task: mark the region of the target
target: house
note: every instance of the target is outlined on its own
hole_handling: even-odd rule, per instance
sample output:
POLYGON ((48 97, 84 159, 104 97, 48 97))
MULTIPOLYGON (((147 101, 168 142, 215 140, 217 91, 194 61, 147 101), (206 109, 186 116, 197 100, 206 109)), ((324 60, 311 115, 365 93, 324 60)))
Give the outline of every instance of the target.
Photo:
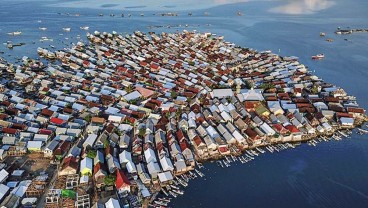
POLYGON ((171 171, 171 173, 174 169, 174 168, 170 159, 165 156, 163 156, 160 160, 161 168, 162 166, 163 171, 171 171))
POLYGON ((3 184, 0 184, 0 202, 2 202, 4 198, 8 195, 10 188, 7 186, 3 184))
POLYGON ((9 174, 5 169, 1 169, 3 170, 0 170, 0 183, 2 183, 7 180, 8 176, 9 178, 9 174))
POLYGON ((94 171, 93 174, 95 181, 95 186, 99 188, 105 184, 104 181, 104 180, 107 175, 107 171, 106 173, 105 165, 102 163, 96 163, 94 167, 94 171))
POLYGON ((80 166, 80 171, 81 175, 88 175, 86 176, 90 175, 90 176, 92 175, 93 165, 93 159, 86 157, 82 160, 81 159, 80 166))
POLYGON ((151 162, 157 162, 157 161, 154 151, 150 148, 149 148, 145 150, 144 153, 145 159, 147 164, 151 162))
POLYGON ((77 174, 78 166, 79 166, 76 158, 72 156, 70 156, 64 159, 60 169, 58 172, 58 175, 62 176, 63 175, 68 175, 77 174))
POLYGON ((28 151, 41 151, 41 150, 43 143, 42 141, 28 141, 27 143, 27 147, 28 151))
POLYGON ((233 89, 214 89, 212 90, 214 91, 210 92, 210 96, 213 98, 222 98, 233 97, 234 95, 233 91, 231 90, 233 89))
POLYGON ((130 141, 130 137, 126 134, 124 134, 120 136, 119 139, 119 147, 122 149, 127 149, 129 147, 130 141))
POLYGON ((249 89, 251 90, 243 89, 237 96, 240 101, 240 102, 249 101, 264 101, 264 98, 262 94, 262 90, 260 89, 249 89))
POLYGON ((116 188, 117 189, 119 193, 130 192, 130 188, 131 184, 130 182, 124 173, 120 170, 119 170, 117 171, 116 172, 116 180, 115 184, 116 188))
POLYGON ((161 184, 163 184, 172 180, 173 180, 173 177, 172 172, 168 171, 164 171, 166 172, 162 172, 158 174, 158 177, 161 184))
POLYGON ((59 144, 59 141, 53 140, 52 141, 48 143, 46 147, 45 147, 43 151, 44 153, 44 157, 52 158, 53 156, 53 154, 55 150, 59 144))
POLYGON ((94 144, 97 138, 97 135, 95 134, 89 134, 87 138, 83 144, 83 145, 84 148, 91 147, 89 148, 93 147, 94 144))
POLYGON ((0 149, 0 161, 3 161, 7 156, 7 151, 3 149, 0 149))
POLYGON ((105 208, 121 208, 119 201, 113 198, 110 198, 105 204, 105 208))

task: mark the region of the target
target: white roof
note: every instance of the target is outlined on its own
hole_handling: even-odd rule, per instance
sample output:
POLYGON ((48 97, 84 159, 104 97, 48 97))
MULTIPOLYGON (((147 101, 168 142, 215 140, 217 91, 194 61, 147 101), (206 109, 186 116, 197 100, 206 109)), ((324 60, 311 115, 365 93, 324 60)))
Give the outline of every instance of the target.
POLYGON ((132 100, 137 99, 142 96, 141 95, 138 91, 134 91, 130 93, 123 96, 125 100, 129 101, 132 100))
POLYGON ((144 151, 145 158, 147 163, 150 163, 151 161, 155 162, 157 161, 156 158, 154 151, 150 148, 148 148, 148 149, 144 151))
POLYGON ((5 195, 6 193, 7 195, 7 191, 8 192, 10 188, 7 186, 3 184, 0 184, 0 200, 2 200, 5 195))
POLYGON ((27 149, 35 149, 33 148, 37 149, 41 149, 43 142, 44 141, 28 141, 27 144, 27 149))
POLYGON ((119 159, 121 164, 122 163, 131 162, 132 161, 131 154, 131 153, 125 150, 119 154, 119 159))
POLYGON ((210 94, 212 98, 219 98, 230 97, 234 96, 234 94, 232 90, 233 89, 214 89, 210 94))
POLYGON ((92 170, 93 166, 93 160, 91 158, 85 157, 81 162, 80 169, 81 171, 86 168, 92 170))
POLYGON ((160 159, 160 163, 162 167, 163 170, 166 171, 173 171, 174 169, 174 168, 170 159, 165 156, 160 159))
POLYGON ((80 178, 80 182, 79 180, 80 184, 87 183, 88 183, 89 179, 89 176, 81 176, 80 178))
POLYGON ((159 173, 158 175, 160 182, 164 182, 168 181, 173 180, 173 177, 170 171, 166 171, 166 172, 159 173))
POLYGON ((121 208, 121 207, 118 200, 111 198, 105 203, 105 208, 121 208))
POLYGON ((0 172, 0 183, 2 183, 9 175, 9 173, 4 169, 3 168, 0 172))
POLYGON ((95 134, 89 134, 87 138, 83 144, 83 147, 87 147, 88 145, 92 147, 95 142, 97 138, 97 135, 95 134))

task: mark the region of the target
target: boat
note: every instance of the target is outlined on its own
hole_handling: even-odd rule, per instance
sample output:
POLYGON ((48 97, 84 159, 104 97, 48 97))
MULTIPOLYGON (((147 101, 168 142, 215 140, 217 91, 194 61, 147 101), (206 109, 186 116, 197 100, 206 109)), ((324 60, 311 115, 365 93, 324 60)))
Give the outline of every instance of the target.
POLYGON ((197 174, 201 177, 205 176, 204 175, 203 173, 196 169, 194 169, 197 174))
POLYGON ((333 39, 329 38, 327 38, 326 41, 329 42, 333 42, 333 39))
POLYGON ((165 206, 167 206, 168 203, 163 201, 159 201, 155 200, 154 203, 158 205, 165 206))
POLYGON ((322 37, 326 36, 326 33, 322 32, 320 32, 320 36, 322 37))
POLYGON ((84 26, 80 27, 80 29, 85 30, 89 30, 89 26, 84 26))
POLYGON ((40 30, 44 31, 48 29, 45 27, 39 27, 39 31, 40 30))
POLYGON ((176 198, 177 196, 178 195, 171 190, 169 190, 169 192, 172 196, 176 198))
POLYGON ((64 31, 69 32, 71 31, 71 28, 62 28, 64 31))
POLYGON ((324 54, 318 54, 316 55, 315 55, 311 57, 313 61, 314 60, 318 60, 323 59, 325 58, 324 54))
POLYGON ((266 152, 260 148, 256 147, 256 150, 261 153, 262 153, 262 154, 266 152))
POLYGON ((177 194, 183 195, 184 193, 185 192, 179 189, 172 189, 173 192, 177 194))
POLYGON ((243 13, 239 11, 237 13, 238 16, 243 16, 243 13))
POLYGON ((175 189, 179 189, 180 188, 174 185, 170 185, 171 188, 175 189))
POLYGON ((23 33, 20 31, 16 31, 14 32, 6 33, 9 35, 13 35, 13 36, 17 35, 21 35, 23 33))

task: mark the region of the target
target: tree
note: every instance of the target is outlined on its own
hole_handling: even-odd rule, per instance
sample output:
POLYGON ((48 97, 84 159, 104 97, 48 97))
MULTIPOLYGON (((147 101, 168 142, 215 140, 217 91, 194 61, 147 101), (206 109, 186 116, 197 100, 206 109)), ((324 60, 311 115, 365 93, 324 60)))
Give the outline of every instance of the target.
POLYGON ((248 89, 250 89, 254 87, 254 84, 250 81, 246 80, 245 83, 245 87, 248 89))
POLYGON ((128 85, 125 89, 125 90, 127 93, 131 93, 133 90, 133 86, 132 85, 128 85))
POLYGON ((84 119, 85 121, 89 123, 91 120, 92 117, 89 113, 84 119))
POLYGON ((145 128, 141 128, 140 130, 139 128, 139 134, 138 132, 139 136, 143 137, 145 135, 146 131, 146 129, 145 128))
POLYGON ((111 186, 115 184, 116 178, 116 177, 112 175, 109 175, 104 178, 104 182, 106 186, 111 186))
POLYGON ((88 158, 94 159, 96 157, 97 153, 97 151, 95 150, 88 150, 87 155, 88 158))
POLYGON ((110 144, 108 140, 107 139, 103 142, 104 148, 108 148, 110 144))
POLYGON ((311 91, 313 94, 317 94, 319 91, 317 86, 313 85, 312 89, 311 87, 311 91))
POLYGON ((173 89, 171 92, 171 97, 172 99, 176 99, 177 98, 177 94, 173 89))
POLYGON ((263 83, 258 87, 265 90, 271 89, 276 87, 275 86, 275 85, 271 83, 263 83))

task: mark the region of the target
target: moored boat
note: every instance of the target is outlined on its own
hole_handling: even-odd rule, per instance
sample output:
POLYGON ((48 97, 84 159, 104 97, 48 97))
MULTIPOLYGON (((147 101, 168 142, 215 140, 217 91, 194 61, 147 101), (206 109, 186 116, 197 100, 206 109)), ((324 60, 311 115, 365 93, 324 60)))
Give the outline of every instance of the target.
POLYGON ((325 58, 324 54, 320 53, 322 54, 318 54, 311 57, 313 61, 314 60, 318 60, 323 59, 325 58))

